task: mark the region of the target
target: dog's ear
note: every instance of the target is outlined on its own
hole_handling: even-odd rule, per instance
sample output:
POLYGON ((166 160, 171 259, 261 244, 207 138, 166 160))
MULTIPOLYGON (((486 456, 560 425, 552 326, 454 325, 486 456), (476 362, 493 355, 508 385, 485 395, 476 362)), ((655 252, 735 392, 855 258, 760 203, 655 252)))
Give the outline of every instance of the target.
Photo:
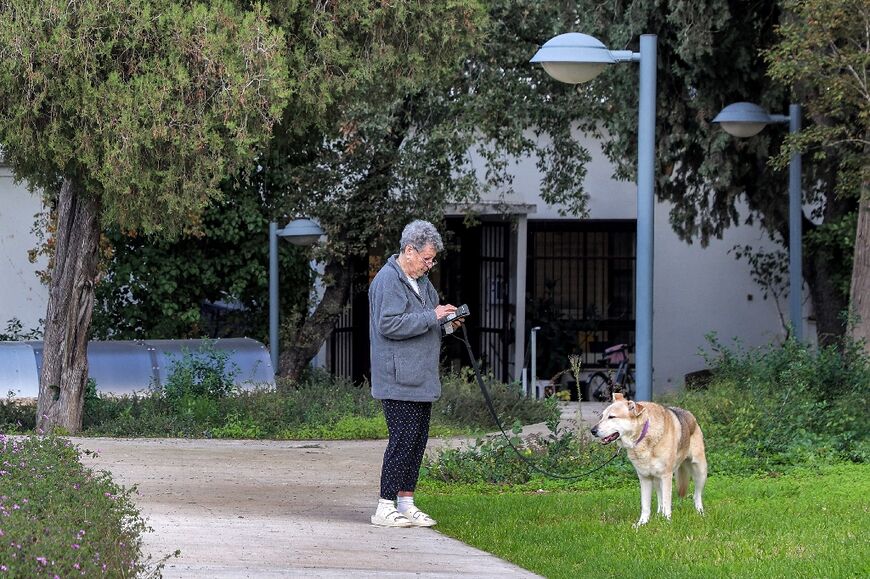
POLYGON ((628 406, 628 410, 635 416, 640 416, 646 410, 645 406, 639 403, 633 401, 629 401, 628 406))
POLYGON ((613 395, 613 402, 624 400, 624 397, 622 393, 618 392, 614 392, 613 395))

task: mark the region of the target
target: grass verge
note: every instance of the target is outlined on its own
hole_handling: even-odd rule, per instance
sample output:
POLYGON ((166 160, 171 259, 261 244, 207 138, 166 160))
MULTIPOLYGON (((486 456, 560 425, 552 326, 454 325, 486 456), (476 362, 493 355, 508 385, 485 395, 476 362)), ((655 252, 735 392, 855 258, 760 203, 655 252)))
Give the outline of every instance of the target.
POLYGON ((711 477, 705 491, 705 516, 696 515, 690 499, 675 500, 672 522, 655 515, 649 524, 637 530, 631 528, 639 514, 639 487, 635 484, 597 490, 482 493, 477 487, 441 485, 427 481, 418 491, 418 503, 440 521, 437 530, 548 578, 601 577, 870 577, 870 469, 867 465, 844 464, 811 470, 796 470, 779 477, 711 477))

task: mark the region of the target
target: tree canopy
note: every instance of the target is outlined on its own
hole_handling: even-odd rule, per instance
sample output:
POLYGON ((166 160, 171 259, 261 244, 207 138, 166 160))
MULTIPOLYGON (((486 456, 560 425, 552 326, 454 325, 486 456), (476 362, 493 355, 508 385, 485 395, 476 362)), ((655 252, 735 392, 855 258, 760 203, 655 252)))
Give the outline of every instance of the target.
MULTIPOLYGON (((727 228, 744 222, 760 224, 777 243, 787 246, 787 175, 777 157, 790 151, 785 128, 772 126, 752 139, 734 139, 710 123, 713 117, 727 104, 742 101, 756 102, 775 114, 787 113, 789 102, 800 102, 805 94, 801 86, 793 86, 768 74, 767 52, 780 44, 779 26, 795 17, 781 0, 750 2, 743 0, 703 0, 694 2, 584 4, 576 10, 576 28, 592 34, 612 48, 636 48, 638 35, 645 32, 658 34, 659 48, 656 137, 658 198, 671 203, 670 225, 684 240, 705 244, 711 237, 720 237, 727 228)), ((842 180, 840 151, 829 151, 826 157, 805 157, 804 166, 804 278, 809 288, 820 339, 825 343, 844 334, 842 312, 846 309, 855 229, 856 196, 839 195, 838 190, 855 186, 842 180)), ((617 67, 590 84, 595 113, 613 137, 604 148, 624 177, 633 177, 637 135, 634 114, 637 91, 637 73, 629 67, 617 67)), ((851 126, 856 124, 855 116, 847 114, 836 122, 851 126)))
POLYGON ((268 10, 258 3, 245 12, 227 0, 203 3, 156 0, 59 1, 6 0, 0 11, 0 141, 17 177, 54 195, 63 177, 76 181, 87 195, 99 201, 103 224, 116 224, 124 230, 172 234, 197 228, 200 213, 219 192, 220 179, 249 156, 255 146, 263 143, 272 125, 279 119, 290 92, 282 32, 270 24, 268 10))
POLYGON ((778 28, 780 42, 766 53, 771 77, 795 87, 795 92, 805 104, 814 124, 790 138, 790 147, 804 152, 823 162, 833 156, 832 170, 836 170, 836 187, 826 193, 830 196, 859 201, 859 209, 853 220, 846 221, 847 229, 837 228, 815 235, 823 241, 855 232, 853 264, 849 283, 851 332, 854 337, 865 341, 865 346, 870 350, 870 85, 867 78, 870 65, 870 4, 861 0, 786 0, 785 6, 792 16, 778 28))
MULTIPOLYGON (((659 40, 657 123, 657 195, 671 204, 671 226, 687 242, 705 243, 743 222, 757 223, 784 246, 787 239, 786 175, 773 160, 791 150, 783 127, 771 127, 753 139, 736 141, 710 122, 729 102, 754 101, 776 114, 809 94, 768 72, 768 54, 783 43, 780 26, 794 17, 794 6, 781 1, 703 0, 696 2, 531 3, 518 0, 490 0, 484 3, 418 7, 413 19, 406 6, 385 21, 381 3, 274 3, 273 15, 288 33, 288 56, 317 99, 292 101, 279 132, 259 161, 263 169, 264 212, 273 216, 317 216, 330 236, 317 255, 327 264, 327 296, 322 309, 293 331, 296 348, 282 348, 288 357, 307 362, 346 303, 352 276, 366 271, 369 250, 387 251, 410 216, 440 219, 446 203, 474 200, 484 193, 510 195, 512 159, 528 154, 539 162, 543 198, 579 216, 585 213, 584 166, 590 157, 575 137, 578 131, 601 139, 619 177, 632 180, 636 165, 637 67, 615 66, 590 83, 573 87, 556 83, 527 61, 539 45, 556 34, 574 30, 594 35, 612 49, 636 49, 640 33, 656 33, 659 40), (408 74, 387 76, 381 62, 408 74), (400 68, 394 59, 403 54, 409 58, 400 68), (410 42, 412 38, 430 39, 434 44, 410 42)), ((842 150, 804 160, 805 203, 813 212, 805 216, 805 273, 822 339, 843 333, 840 316, 848 293, 858 196, 834 192, 856 187, 841 170, 842 150)), ((855 127, 855 108, 834 122, 855 127)), ((299 363, 285 360, 285 369, 299 363)))

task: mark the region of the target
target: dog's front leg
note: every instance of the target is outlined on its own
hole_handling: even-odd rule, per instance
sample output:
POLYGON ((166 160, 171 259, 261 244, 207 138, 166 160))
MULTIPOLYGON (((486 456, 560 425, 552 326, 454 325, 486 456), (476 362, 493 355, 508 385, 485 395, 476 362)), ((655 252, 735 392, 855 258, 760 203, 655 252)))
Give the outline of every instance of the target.
POLYGON ((640 526, 645 524, 649 521, 651 509, 651 500, 652 496, 653 478, 648 476, 639 475, 641 494, 641 514, 639 520, 635 523, 634 528, 638 528, 640 526))
POLYGON ((658 511, 664 515, 666 519, 671 520, 672 494, 673 476, 669 474, 668 476, 663 476, 659 479, 661 488, 661 495, 659 498, 660 501, 658 511))
POLYGON ((657 504, 657 514, 664 514, 663 499, 663 479, 659 477, 655 477, 653 480, 655 487, 656 496, 657 504))

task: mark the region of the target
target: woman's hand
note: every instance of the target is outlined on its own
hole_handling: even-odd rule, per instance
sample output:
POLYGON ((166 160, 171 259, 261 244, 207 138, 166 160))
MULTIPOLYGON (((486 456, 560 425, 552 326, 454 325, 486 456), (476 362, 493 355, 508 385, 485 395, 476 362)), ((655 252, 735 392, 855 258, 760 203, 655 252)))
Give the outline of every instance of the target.
POLYGON ((455 312, 457 308, 456 306, 449 304, 439 305, 435 308, 436 319, 440 321, 446 316, 455 312))

